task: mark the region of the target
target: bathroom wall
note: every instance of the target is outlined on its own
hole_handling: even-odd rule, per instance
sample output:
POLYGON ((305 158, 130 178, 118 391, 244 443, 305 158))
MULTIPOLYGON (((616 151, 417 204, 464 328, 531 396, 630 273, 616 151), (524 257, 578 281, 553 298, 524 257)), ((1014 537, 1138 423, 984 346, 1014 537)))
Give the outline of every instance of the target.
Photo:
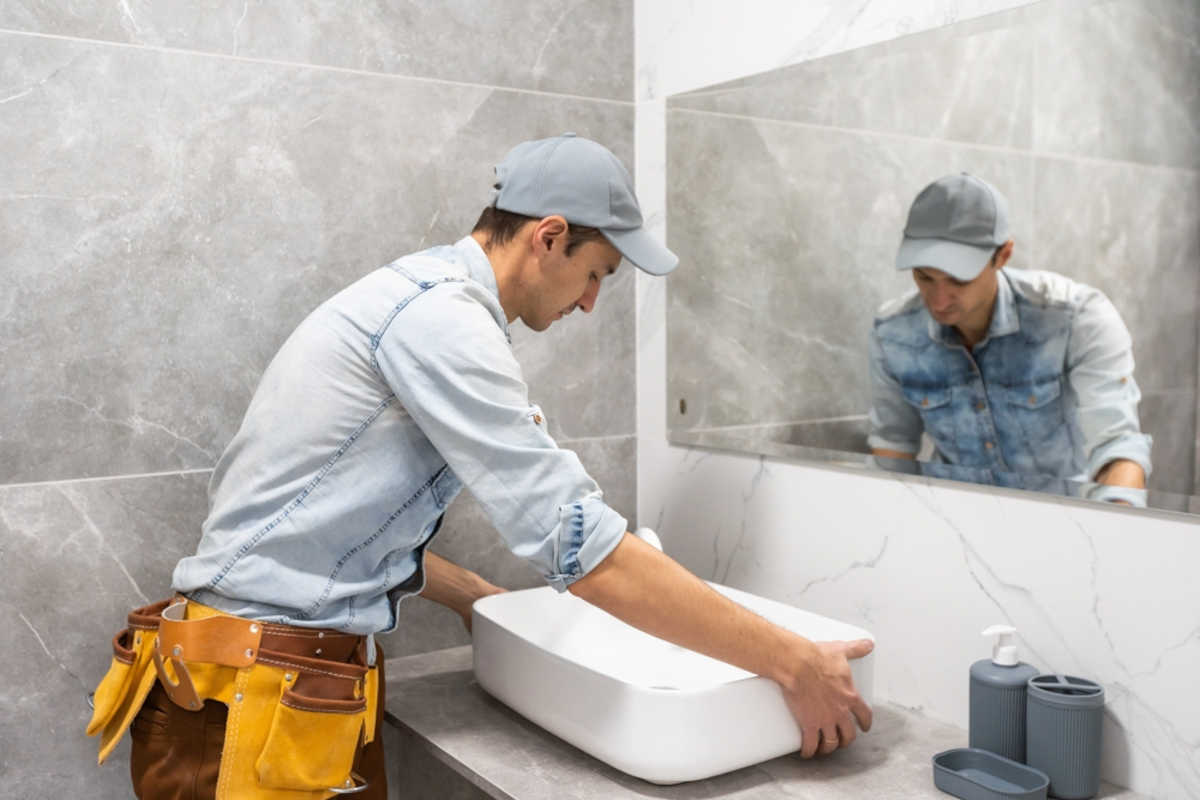
MULTIPOLYGON (((506 0, 449 4, 428 0, 356 6, 333 2, 278 4, 145 2, 48 4, 18 0, 0 5, 0 370, 0 566, 0 631, 8 649, 0 665, 0 783, 6 796, 128 798, 123 750, 103 770, 93 767, 96 743, 81 734, 90 715, 84 698, 109 665, 109 639, 129 608, 166 596, 173 564, 197 542, 210 470, 236 427, 266 362, 302 317, 334 291, 398 255, 465 235, 490 196, 491 166, 520 140, 572 130, 607 143, 633 167, 633 0, 595 4, 506 0)), ((572 317, 541 337, 515 325, 514 348, 561 444, 575 448, 621 512, 633 519, 635 483, 633 269, 625 269, 607 286, 593 315, 572 317)), ((434 548, 508 586, 536 585, 538 576, 504 550, 476 505, 465 496, 453 509, 434 548)), ((386 638, 389 655, 417 652, 468 641, 457 616, 416 599, 404 608, 403 632, 386 638)))
MULTIPOLYGON (((667 549, 699 574, 864 626, 876 634, 876 700, 898 703, 935 718, 967 725, 967 665, 991 652, 979 632, 990 623, 1008 621, 1020 628, 1024 657, 1041 669, 1095 677, 1108 688, 1104 774, 1106 778, 1160 799, 1200 796, 1200 704, 1192 692, 1200 669, 1200 588, 1192 573, 1200 558, 1200 528, 1194 519, 1164 513, 1089 506, 1069 501, 898 476, 823 468, 772 458, 734 455, 667 445, 666 436, 667 387, 665 286, 638 278, 638 388, 639 521, 658 529, 667 549)), ((665 242, 666 96, 1011 8, 1026 3, 917 0, 905 4, 767 1, 732 5, 680 1, 636 5, 638 194, 665 242)), ((1093 34, 1104 47, 1124 46, 1127 59, 1139 59, 1146 45, 1125 39, 1134 25, 1101 25, 1093 34)), ((1187 44, 1196 37, 1155 22, 1186 1, 1147 3, 1144 23, 1163 37, 1187 44)))
POLYGON ((1105 291, 1133 334, 1142 430, 1154 437, 1152 489, 1175 494, 1193 494, 1197 371, 1196 329, 1200 313, 1200 105, 1193 86, 1200 71, 1200 5, 1121 1, 1045 3, 1000 12, 673 97, 668 104, 669 243, 685 261, 705 266, 670 284, 668 421, 673 430, 744 431, 751 424, 812 446, 857 416, 855 451, 866 452, 867 340, 875 310, 882 302, 912 289, 911 275, 892 269, 900 229, 914 194, 946 172, 966 171, 985 177, 1008 197, 1015 248, 1011 267, 1054 270, 1105 291), (1147 54, 1132 62, 1122 55, 1133 45, 1147 54), (1136 97, 1139 114, 1124 113, 1136 97))

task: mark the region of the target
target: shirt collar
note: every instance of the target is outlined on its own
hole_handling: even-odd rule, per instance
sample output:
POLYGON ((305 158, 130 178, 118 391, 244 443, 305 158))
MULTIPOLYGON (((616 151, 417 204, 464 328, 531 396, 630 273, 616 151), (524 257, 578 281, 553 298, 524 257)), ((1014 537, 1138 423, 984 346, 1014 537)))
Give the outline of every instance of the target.
MULTIPOLYGON (((1019 318, 1014 299, 1014 293, 1004 272, 1000 269, 997 281, 997 293, 991 321, 986 336, 975 346, 977 347, 993 338, 1016 333, 1020 329, 1019 318)), ((956 346, 961 343, 958 333, 952 326, 943 326, 927 314, 928 320, 927 327, 930 338, 944 344, 956 346)))
POLYGON ((492 265, 481 245, 470 234, 462 238, 454 244, 454 248, 459 252, 467 268, 469 278, 483 287, 496 298, 497 307, 501 311, 496 318, 507 338, 511 341, 511 336, 507 320, 500 302, 498 285, 492 265))

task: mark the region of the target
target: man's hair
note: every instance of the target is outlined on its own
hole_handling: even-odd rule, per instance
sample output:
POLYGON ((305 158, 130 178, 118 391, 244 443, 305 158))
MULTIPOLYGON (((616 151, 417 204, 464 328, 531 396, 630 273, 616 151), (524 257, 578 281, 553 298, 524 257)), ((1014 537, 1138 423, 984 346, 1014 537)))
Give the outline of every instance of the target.
MULTIPOLYGON (((503 246, 512 240, 526 223, 540 219, 501 210, 491 205, 484 209, 471 232, 487 234, 483 249, 488 250, 494 246, 503 246)), ((603 233, 597 228, 569 224, 566 252, 568 256, 579 246, 590 241, 605 241, 603 233)))

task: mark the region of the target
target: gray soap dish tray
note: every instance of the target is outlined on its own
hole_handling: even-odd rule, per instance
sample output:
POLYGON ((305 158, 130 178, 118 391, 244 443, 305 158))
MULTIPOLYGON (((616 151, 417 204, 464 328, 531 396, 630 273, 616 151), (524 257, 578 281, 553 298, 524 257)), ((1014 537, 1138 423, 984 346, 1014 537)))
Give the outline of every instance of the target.
POLYGON ((958 748, 941 752, 933 757, 934 784, 939 790, 966 800, 1045 800, 1050 780, 1044 772, 985 750, 974 748, 958 748))

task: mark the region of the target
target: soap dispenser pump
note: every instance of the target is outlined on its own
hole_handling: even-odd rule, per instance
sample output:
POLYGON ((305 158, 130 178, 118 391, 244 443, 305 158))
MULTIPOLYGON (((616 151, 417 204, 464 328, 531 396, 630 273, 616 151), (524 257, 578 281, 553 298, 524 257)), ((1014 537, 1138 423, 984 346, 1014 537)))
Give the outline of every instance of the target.
POLYGON ((1016 646, 1013 639, 1017 629, 1008 625, 994 625, 981 632, 984 637, 995 637, 992 658, 975 662, 970 669, 969 694, 969 747, 984 749, 1021 763, 1025 761, 1026 741, 1026 689, 1028 680, 1039 673, 1033 666, 1019 662, 1016 646))

